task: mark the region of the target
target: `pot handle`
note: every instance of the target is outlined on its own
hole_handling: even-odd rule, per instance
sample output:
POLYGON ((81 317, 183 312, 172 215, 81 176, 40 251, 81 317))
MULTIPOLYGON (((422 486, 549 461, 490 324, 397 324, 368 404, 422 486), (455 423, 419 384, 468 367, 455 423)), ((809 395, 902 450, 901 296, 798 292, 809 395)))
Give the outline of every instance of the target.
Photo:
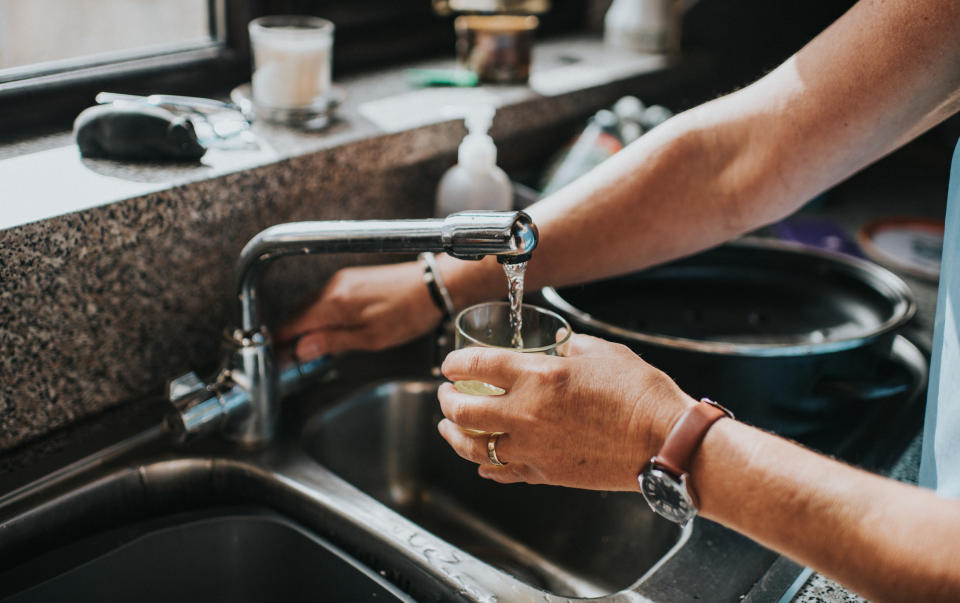
POLYGON ((848 399, 852 401, 868 402, 885 399, 903 394, 910 390, 914 385, 912 375, 901 373, 884 379, 880 382, 856 379, 846 379, 841 377, 831 376, 822 377, 814 386, 812 390, 814 394, 848 399))
POLYGON ((902 335, 895 335, 891 348, 878 363, 872 376, 845 377, 836 375, 824 375, 817 381, 811 391, 818 395, 834 396, 854 402, 869 402, 882 400, 920 390, 926 387, 929 353, 924 353, 912 342, 902 335))

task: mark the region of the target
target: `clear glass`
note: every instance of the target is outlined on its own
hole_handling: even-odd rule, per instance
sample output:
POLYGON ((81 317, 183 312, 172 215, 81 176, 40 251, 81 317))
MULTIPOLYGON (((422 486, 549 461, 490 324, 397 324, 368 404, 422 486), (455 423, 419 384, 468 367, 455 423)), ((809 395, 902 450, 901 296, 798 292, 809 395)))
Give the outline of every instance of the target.
POLYGON ((331 88, 331 72, 334 23, 317 17, 297 15, 265 16, 251 21, 249 27, 253 65, 252 92, 254 104, 265 109, 293 110, 304 109, 326 105, 331 88))
MULTIPOLYGON (((513 330, 510 320, 510 303, 505 301, 481 303, 465 309, 455 318, 455 349, 479 346, 514 350, 522 353, 556 355, 564 355, 565 347, 572 333, 569 323, 561 316, 547 309, 524 303, 521 308, 523 347, 518 349, 511 345, 513 330), (557 334, 561 328, 567 331, 558 341, 557 334)), ((502 395, 507 392, 503 388, 476 380, 454 381, 454 386, 459 392, 471 395, 502 395)), ((462 427, 466 433, 473 435, 491 435, 486 432, 462 427)))

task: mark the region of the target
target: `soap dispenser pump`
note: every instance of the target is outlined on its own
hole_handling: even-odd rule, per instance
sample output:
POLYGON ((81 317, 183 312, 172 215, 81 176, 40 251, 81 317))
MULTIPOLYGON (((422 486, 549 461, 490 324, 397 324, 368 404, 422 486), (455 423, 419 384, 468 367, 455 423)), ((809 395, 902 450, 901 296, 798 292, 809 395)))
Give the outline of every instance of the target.
POLYGON ((458 162, 443 175, 438 185, 436 197, 436 216, 443 217, 456 212, 468 210, 485 210, 508 211, 513 208, 512 186, 505 172, 496 165, 497 147, 488 133, 496 111, 490 106, 472 106, 466 113, 465 122, 468 133, 460 144, 458 152, 458 162))

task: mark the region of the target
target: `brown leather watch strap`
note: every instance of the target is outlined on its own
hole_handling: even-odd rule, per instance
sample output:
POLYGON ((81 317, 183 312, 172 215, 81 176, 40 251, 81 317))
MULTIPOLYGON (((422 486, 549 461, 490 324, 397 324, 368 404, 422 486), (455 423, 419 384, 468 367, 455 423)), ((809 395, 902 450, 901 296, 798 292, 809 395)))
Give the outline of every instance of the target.
POLYGON ((711 426, 719 419, 734 416, 728 410, 705 398, 686 411, 674 425, 665 440, 659 452, 651 461, 656 465, 679 478, 688 472, 689 465, 695 452, 711 426))

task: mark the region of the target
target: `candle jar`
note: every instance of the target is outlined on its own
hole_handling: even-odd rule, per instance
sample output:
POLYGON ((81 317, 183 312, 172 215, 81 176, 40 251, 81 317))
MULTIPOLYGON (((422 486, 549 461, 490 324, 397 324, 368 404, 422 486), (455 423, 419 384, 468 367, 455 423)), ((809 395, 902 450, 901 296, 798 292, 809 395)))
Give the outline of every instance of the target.
POLYGON ((457 54, 460 65, 476 73, 481 81, 498 83, 525 83, 529 76, 534 33, 539 22, 536 16, 504 15, 470 15, 458 17, 454 23, 457 36, 457 54))
POLYGON ((252 84, 252 98, 257 116, 283 123, 295 123, 298 119, 325 112, 331 101, 331 72, 334 23, 321 18, 297 15, 281 15, 257 18, 250 22, 249 29, 253 65, 252 84))

